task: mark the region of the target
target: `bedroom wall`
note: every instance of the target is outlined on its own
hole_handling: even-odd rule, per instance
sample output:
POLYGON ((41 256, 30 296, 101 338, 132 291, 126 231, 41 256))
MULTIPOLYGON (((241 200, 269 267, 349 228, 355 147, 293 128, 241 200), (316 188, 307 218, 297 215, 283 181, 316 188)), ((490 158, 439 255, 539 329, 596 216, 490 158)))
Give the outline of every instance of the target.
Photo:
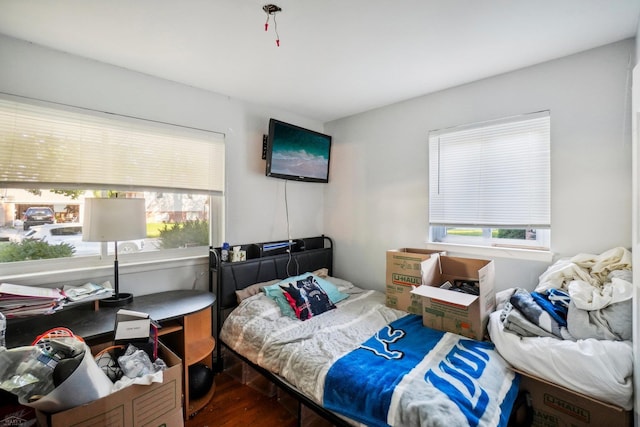
MULTIPOLYGON (((271 116, 334 135, 330 185, 287 182, 291 236, 298 237, 324 233, 336 239, 336 274, 383 290, 384 284, 384 256, 386 249, 406 246, 423 247, 427 237, 427 136, 428 130, 549 108, 552 112, 553 251, 560 257, 583 251, 599 252, 616 245, 630 246, 630 148, 627 77, 629 52, 636 53, 632 39, 565 58, 396 104, 327 124, 275 109, 254 105, 220 95, 0 36, 0 91, 9 93, 226 133, 227 151, 226 239, 232 243, 281 239, 287 236, 286 212, 284 202, 285 182, 264 177, 264 161, 260 159, 262 135, 271 116)), ((123 291, 127 282, 136 282, 137 294, 191 286, 195 276, 198 287, 206 287, 204 259, 198 265, 172 268, 171 273, 157 270, 132 274, 122 268, 123 291)), ((547 263, 496 257, 499 286, 532 286, 547 263)))
MULTIPOLYGON (((213 93, 42 47, 0 35, 0 92, 170 123, 221 132, 226 135, 226 240, 233 244, 284 239, 288 236, 284 200, 285 181, 264 177, 265 162, 261 159, 262 135, 268 131, 268 119, 274 117, 323 132, 323 123, 288 112, 266 106, 258 106, 213 93)), ((190 288, 197 280, 197 287, 205 289, 207 277, 201 273, 206 270, 207 254, 204 250, 202 260, 169 267, 157 265, 141 271, 121 266, 121 286, 123 290, 141 294, 176 288, 190 288), (127 289, 129 283, 135 283, 135 289, 127 289)), ((288 183, 287 190, 289 203, 290 228, 295 237, 320 235, 323 231, 323 187, 317 184, 288 183)), ((61 278, 44 275, 32 280, 25 280, 25 284, 55 283, 61 278)), ((82 277, 75 277, 75 281, 83 283, 82 277)))
MULTIPOLYGON (((424 247, 427 239, 428 203, 427 134, 431 130, 543 110, 551 110, 552 251, 556 259, 580 253, 599 253, 616 246, 631 247, 631 207, 630 64, 636 49, 631 39, 574 55, 406 101, 326 124, 326 131, 333 135, 332 180, 325 190, 325 232, 336 239, 336 274, 377 289, 384 290, 386 249, 405 247, 424 247)), ((549 262, 495 257, 498 290, 513 286, 533 288, 549 262)), ((457 255, 486 258, 467 254, 457 255)))

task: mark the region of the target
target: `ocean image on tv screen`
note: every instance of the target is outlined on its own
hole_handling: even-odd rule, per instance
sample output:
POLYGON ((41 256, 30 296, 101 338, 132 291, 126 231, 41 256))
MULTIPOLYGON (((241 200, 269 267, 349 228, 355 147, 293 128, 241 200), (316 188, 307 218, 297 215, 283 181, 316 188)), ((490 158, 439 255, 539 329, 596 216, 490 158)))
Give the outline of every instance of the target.
POLYGON ((319 179, 327 179, 329 166, 330 139, 328 137, 292 128, 279 126, 277 127, 274 135, 271 162, 271 172, 277 174, 290 175, 298 177, 307 177, 319 179))

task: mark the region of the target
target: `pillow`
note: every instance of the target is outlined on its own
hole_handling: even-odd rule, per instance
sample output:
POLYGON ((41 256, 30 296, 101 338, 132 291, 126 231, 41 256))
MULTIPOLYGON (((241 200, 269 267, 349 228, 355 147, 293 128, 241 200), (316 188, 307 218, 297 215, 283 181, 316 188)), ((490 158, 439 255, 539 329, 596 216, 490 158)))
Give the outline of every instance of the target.
MULTIPOLYGON (((313 276, 316 282, 326 293, 333 304, 335 304, 349 297, 349 295, 341 292, 335 285, 327 280, 318 277, 315 273, 325 269, 317 270, 313 273, 306 273, 298 276, 294 276, 283 280, 279 283, 284 284, 306 278, 311 275, 313 276)), ((275 285, 265 286, 262 291, 270 298, 276 302, 280 308, 283 315, 293 318, 297 318, 294 311, 291 307, 282 290, 276 283, 275 285)))
POLYGON ((336 286, 335 284, 328 280, 329 276, 328 275, 326 280, 319 277, 314 276, 317 282, 328 295, 332 302, 335 304, 349 297, 349 295, 341 292, 336 286))
POLYGON ((313 275, 323 278, 327 278, 328 276, 328 269, 326 268, 322 268, 312 272, 313 275))
POLYGON ((284 294, 282 290, 279 286, 280 281, 275 282, 277 283, 268 286, 264 286, 262 289, 266 296, 273 300, 279 307, 282 315, 295 319, 297 319, 294 311, 290 305, 284 294))
POLYGON ((294 280, 289 280, 285 283, 279 283, 279 286, 282 290, 291 307, 294 311, 297 318, 303 321, 328 311, 336 308, 335 304, 331 301, 328 295, 317 282, 318 277, 310 274, 308 276, 294 280))
POLYGON ((237 303, 240 304, 243 300, 259 293, 262 287, 274 284, 279 282, 279 279, 276 279, 268 281, 254 284, 240 290, 236 290, 235 292, 237 299, 237 303))
MULTIPOLYGON (((326 280, 335 285, 338 290, 342 292, 352 288, 355 286, 352 282, 342 279, 326 275, 326 280)), ((336 302, 335 300, 334 303, 336 302)))

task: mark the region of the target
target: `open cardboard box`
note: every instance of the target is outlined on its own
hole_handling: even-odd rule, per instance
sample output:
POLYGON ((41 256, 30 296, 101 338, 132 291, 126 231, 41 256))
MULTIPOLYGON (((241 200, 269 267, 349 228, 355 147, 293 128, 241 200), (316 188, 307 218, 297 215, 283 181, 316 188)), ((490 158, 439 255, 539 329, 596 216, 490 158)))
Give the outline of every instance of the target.
MULTIPOLYGON (((40 411, 36 411, 39 427, 67 427, 72 425, 76 427, 127 427, 150 426, 180 427, 184 425, 182 406, 182 370, 181 359, 160 342, 158 356, 167 364, 167 368, 163 373, 163 382, 146 385, 132 385, 89 403, 56 413, 47 413, 40 411)), ((108 345, 92 347, 92 352, 96 353, 108 345)))
POLYGON ((413 288, 422 284, 421 263, 435 253, 446 254, 446 252, 425 249, 411 248, 399 248, 401 249, 388 250, 386 256, 386 306, 416 314, 421 314, 422 310, 422 302, 420 297, 414 295, 410 292, 413 288))
POLYGON ((478 340, 482 340, 484 336, 489 314, 495 310, 495 266, 493 260, 453 257, 435 254, 422 262, 422 285, 412 290, 411 293, 421 298, 422 307, 423 325, 431 328, 454 333, 478 340), (447 281, 453 283, 457 280, 470 280, 479 282, 479 296, 439 288, 447 281))

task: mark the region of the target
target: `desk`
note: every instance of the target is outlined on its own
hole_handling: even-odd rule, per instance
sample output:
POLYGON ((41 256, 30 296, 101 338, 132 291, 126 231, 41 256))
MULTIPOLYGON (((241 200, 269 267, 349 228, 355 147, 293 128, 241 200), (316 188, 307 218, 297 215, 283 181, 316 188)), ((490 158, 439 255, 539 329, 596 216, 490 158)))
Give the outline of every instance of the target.
POLYGON ((81 336, 90 346, 114 340, 115 313, 121 308, 149 313, 150 317, 161 324, 159 332, 163 342, 183 359, 183 386, 184 400, 183 404, 185 419, 202 408, 210 401, 215 389, 215 383, 204 397, 194 400, 189 398, 189 367, 197 363, 202 363, 212 368, 212 357, 215 346, 215 340, 212 335, 212 317, 211 308, 217 299, 211 292, 191 290, 177 290, 135 297, 133 302, 122 307, 101 307, 95 311, 93 302, 70 307, 50 315, 8 320, 6 334, 7 348, 30 345, 39 334, 56 327, 67 327, 76 335, 81 336))

